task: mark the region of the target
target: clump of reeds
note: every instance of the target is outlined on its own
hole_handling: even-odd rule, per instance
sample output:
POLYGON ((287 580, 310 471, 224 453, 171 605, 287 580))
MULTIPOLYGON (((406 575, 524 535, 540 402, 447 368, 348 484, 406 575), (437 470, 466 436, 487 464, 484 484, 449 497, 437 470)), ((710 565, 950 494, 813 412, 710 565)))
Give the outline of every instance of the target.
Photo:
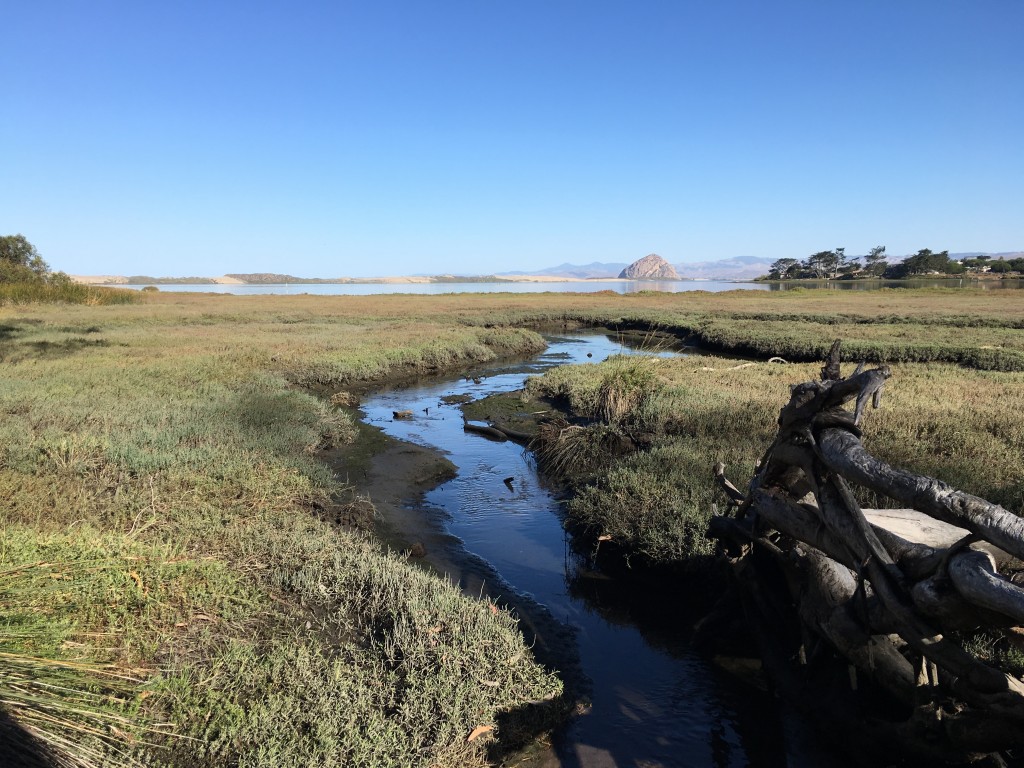
POLYGON ((40 615, 40 604, 54 605, 68 596, 60 594, 65 580, 74 580, 74 567, 59 563, 37 562, 6 569, 0 576, 0 743, 7 748, 3 756, 16 764, 86 768, 115 764, 127 766, 137 765, 131 754, 141 730, 134 704, 142 681, 113 666, 90 660, 80 647, 66 638, 66 626, 40 615), (72 656, 68 648, 78 649, 72 656))
POLYGON ((19 729, 30 738, 19 744, 12 738, 10 759, 22 751, 26 760, 35 755, 60 766, 87 768, 109 764, 113 756, 120 765, 136 765, 129 752, 135 740, 136 720, 122 713, 130 707, 130 699, 123 683, 132 681, 99 665, 0 652, 0 701, 12 729, 19 729))
POLYGON ((0 305, 40 304, 55 303, 82 304, 92 306, 101 306, 133 303, 139 300, 138 294, 130 290, 86 285, 70 282, 50 283, 0 283, 0 305))
POLYGON ((644 403, 657 389, 657 378, 655 370, 655 362, 657 358, 646 356, 617 356, 608 362, 597 393, 597 416, 608 425, 621 425, 633 418, 644 403))
POLYGON ((587 425, 573 425, 563 419, 553 419, 539 425, 537 435, 529 446, 544 472, 553 477, 570 478, 576 482, 594 477, 609 466, 611 461, 636 449, 636 443, 626 432, 617 426, 599 423, 587 425))

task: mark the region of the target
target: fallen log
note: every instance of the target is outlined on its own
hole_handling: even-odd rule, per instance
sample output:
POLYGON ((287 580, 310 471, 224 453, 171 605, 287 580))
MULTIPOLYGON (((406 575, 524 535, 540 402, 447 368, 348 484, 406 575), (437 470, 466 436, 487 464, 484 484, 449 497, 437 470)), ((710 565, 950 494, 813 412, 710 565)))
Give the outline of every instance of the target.
POLYGON ((463 426, 464 431, 482 435, 498 441, 506 441, 508 438, 503 432, 489 425, 481 425, 466 421, 463 426))
MULTIPOLYGON (((752 620, 763 627, 767 613, 788 603, 796 609, 784 614, 801 626, 762 638, 761 645, 792 640, 793 635, 817 637, 850 666, 852 688, 860 677, 913 712, 906 720, 891 721, 884 730, 905 753, 966 761, 986 753, 998 762, 998 750, 1024 745, 1024 681, 968 651, 953 632, 998 631, 1024 622, 1024 590, 998 572, 997 562, 1004 568, 1024 568, 1024 519, 995 504, 953 488, 940 481, 896 468, 874 457, 862 446, 860 425, 869 402, 876 408, 891 371, 887 367, 865 370, 862 363, 847 379, 840 376, 840 344, 835 342, 821 371, 821 381, 796 384, 779 416, 779 431, 745 492, 729 482, 720 463, 713 472, 736 512, 711 519, 709 534, 719 541, 752 620), (905 507, 897 510, 861 509, 854 487, 864 487, 905 507), (844 407, 854 401, 853 413, 844 407)), ((784 650, 765 648, 765 668, 785 678, 784 650)))
POLYGON ((1009 580, 997 573, 994 561, 989 553, 970 549, 951 558, 948 567, 949 576, 956 589, 967 599, 991 611, 1007 616, 1019 625, 1024 625, 1024 590, 1013 584, 1009 580))
POLYGON ((818 450, 823 461, 832 469, 856 483, 950 524, 977 534, 1017 558, 1024 560, 1024 519, 995 504, 955 489, 942 481, 896 468, 872 456, 864 449, 859 437, 843 429, 825 429, 817 436, 818 450))
POLYGON ((519 443, 526 444, 533 440, 535 435, 512 429, 496 423, 490 423, 489 426, 501 433, 507 438, 519 443))
POLYGON ((856 619, 859 584, 854 572, 811 548, 797 547, 793 550, 804 578, 802 598, 797 605, 798 611, 805 622, 816 627, 827 640, 862 672, 877 678, 883 688, 905 703, 912 703, 914 699, 915 672, 912 665, 887 639, 867 632, 856 619))

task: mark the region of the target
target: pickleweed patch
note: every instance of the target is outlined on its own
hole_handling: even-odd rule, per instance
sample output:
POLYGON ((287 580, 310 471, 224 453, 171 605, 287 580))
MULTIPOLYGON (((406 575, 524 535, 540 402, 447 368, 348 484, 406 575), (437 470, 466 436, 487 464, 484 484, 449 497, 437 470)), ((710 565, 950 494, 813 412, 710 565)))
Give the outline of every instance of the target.
POLYGON ((358 435, 352 415, 301 387, 316 380, 357 381, 459 367, 541 347, 540 336, 528 330, 488 330, 416 318, 338 317, 316 311, 223 310, 217 297, 183 298, 161 294, 132 305, 105 307, 33 306, 3 320, 0 402, 0 531, 0 647, 5 711, 55 749, 89 764, 236 765, 483 765, 489 739, 466 740, 472 729, 528 702, 558 699, 561 683, 535 663, 513 620, 357 536, 336 529, 319 513, 352 493, 316 453, 348 443, 358 435), (68 717, 43 727, 40 713, 66 712, 68 717))
POLYGON ((327 398, 387 380, 444 372, 463 374, 480 362, 536 352, 545 344, 535 329, 603 326, 736 346, 755 343, 756 362, 702 354, 671 360, 628 359, 556 369, 526 385, 529 392, 559 399, 581 419, 554 426, 555 460, 589 474, 568 512, 596 538, 607 536, 636 560, 677 563, 706 553, 702 529, 717 498, 710 467, 723 460, 735 476, 751 475, 791 384, 816 377, 818 364, 768 364, 766 356, 816 352, 817 345, 843 334, 851 354, 893 355, 895 374, 880 411, 866 420, 866 441, 879 456, 1020 511, 1024 503, 1024 378, 1015 370, 1024 306, 1004 296, 910 291, 864 297, 814 294, 470 295, 425 297, 217 296, 158 291, 113 304, 0 303, 0 644, 0 684, 36 670, 43 685, 26 682, 26 706, 3 705, 19 723, 53 707, 93 711, 56 729, 55 749, 69 750, 75 729, 94 729, 89 758, 97 764, 248 766, 483 766, 508 714, 538 706, 554 723, 562 684, 535 663, 512 617, 329 522, 323 510, 352 496, 343 476, 319 460, 317 452, 361 439, 351 407, 327 398))

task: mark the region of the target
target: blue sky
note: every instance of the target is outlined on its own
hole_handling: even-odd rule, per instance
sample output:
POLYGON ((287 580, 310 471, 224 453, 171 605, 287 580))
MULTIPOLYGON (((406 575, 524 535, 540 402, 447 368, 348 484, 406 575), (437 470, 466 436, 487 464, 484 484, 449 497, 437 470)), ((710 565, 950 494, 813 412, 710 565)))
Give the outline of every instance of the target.
POLYGON ((213 275, 265 271, 322 277, 444 273, 477 274, 596 261, 628 262, 654 251, 676 263, 750 255, 799 258, 837 246, 857 255, 880 243, 900 256, 923 248, 998 252, 1024 248, 1024 59, 1019 52, 1024 6, 1019 0, 721 0, 658 2, 443 0, 432 2, 104 2, 5 3, 0 61, 0 234, 24 233, 53 267, 77 274, 213 275))

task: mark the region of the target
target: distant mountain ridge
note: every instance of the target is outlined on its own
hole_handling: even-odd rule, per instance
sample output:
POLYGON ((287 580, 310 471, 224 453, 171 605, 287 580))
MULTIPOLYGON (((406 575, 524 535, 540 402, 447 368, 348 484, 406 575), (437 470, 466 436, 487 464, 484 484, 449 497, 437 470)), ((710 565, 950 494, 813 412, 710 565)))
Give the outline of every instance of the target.
MULTIPOLYGON (((672 264, 680 279, 742 281, 749 281, 767 274, 775 260, 751 255, 743 255, 724 259, 672 264)), ((495 273, 499 277, 505 275, 512 276, 530 275, 584 279, 607 278, 618 278, 629 264, 618 262, 595 262, 579 265, 566 263, 553 267, 535 270, 524 270, 495 273)), ((1024 251, 1004 252, 972 252, 950 253, 950 258, 957 260, 982 256, 1005 260, 1024 258, 1024 251)), ((901 262, 906 256, 890 255, 890 262, 901 262)))
POLYGON ((497 276, 518 276, 529 275, 578 278, 578 279, 601 278, 615 278, 623 269, 629 266, 627 262, 615 262, 609 263, 597 262, 581 265, 576 265, 565 263, 558 266, 537 270, 519 270, 496 273, 497 276))
MULTIPOLYGON (((676 263, 672 265, 681 279, 733 280, 749 280, 767 273, 773 260, 752 256, 738 256, 721 260, 713 260, 689 263, 676 263)), ((566 263, 553 267, 535 270, 522 270, 497 273, 497 276, 508 275, 532 275, 583 279, 604 278, 617 278, 630 264, 625 262, 596 262, 580 265, 566 263)))
POLYGON ((695 279, 718 280, 747 281, 765 274, 774 260, 753 256, 738 256, 726 259, 677 264, 676 269, 683 278, 695 279))
MULTIPOLYGON (((400 277, 360 278, 345 277, 329 278, 305 278, 276 273, 231 273, 218 277, 157 277, 141 275, 70 275, 78 283, 101 285, 224 284, 313 284, 394 283, 518 282, 517 278, 535 277, 546 282, 555 281, 559 278, 582 280, 595 279, 617 279, 630 264, 623 262, 593 262, 579 265, 568 263, 542 269, 509 271, 480 276, 446 275, 416 275, 400 277)), ((749 281, 767 274, 774 260, 755 256, 744 255, 725 259, 673 264, 678 277, 668 279, 699 280, 749 281)), ((1010 260, 1024 258, 1024 250, 1000 252, 958 252, 949 254, 951 259, 960 260, 987 256, 993 260, 1010 260)), ((910 255, 889 254, 889 263, 898 263, 910 255)))

